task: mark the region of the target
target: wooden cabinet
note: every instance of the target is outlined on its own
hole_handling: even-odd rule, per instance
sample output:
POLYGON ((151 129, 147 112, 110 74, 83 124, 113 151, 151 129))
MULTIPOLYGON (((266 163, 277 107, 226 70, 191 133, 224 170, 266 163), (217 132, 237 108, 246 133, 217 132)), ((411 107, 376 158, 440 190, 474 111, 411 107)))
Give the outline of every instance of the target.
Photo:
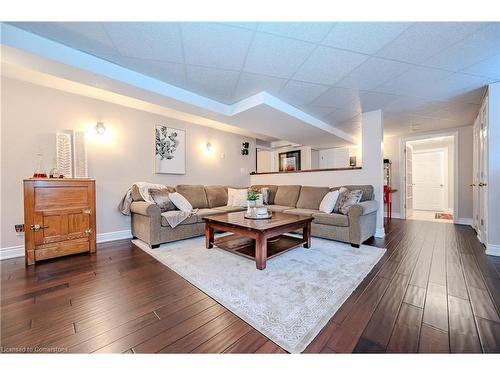
POLYGON ((96 224, 95 201, 95 181, 91 179, 76 179, 68 178, 60 179, 34 178, 24 180, 25 247, 25 260, 27 265, 33 264, 37 261, 82 252, 88 252, 92 253, 96 251, 96 224))

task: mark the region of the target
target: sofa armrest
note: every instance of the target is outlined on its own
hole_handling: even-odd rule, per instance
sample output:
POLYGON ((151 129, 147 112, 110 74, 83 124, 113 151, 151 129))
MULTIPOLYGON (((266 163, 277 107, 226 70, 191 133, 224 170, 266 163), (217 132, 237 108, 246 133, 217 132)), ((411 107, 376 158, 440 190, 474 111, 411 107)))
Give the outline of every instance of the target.
POLYGON ((369 214, 378 210, 378 202, 375 200, 370 200, 368 201, 364 201, 352 206, 349 211, 348 214, 350 218, 353 217, 358 217, 360 216, 369 214))
POLYGON ((130 209, 132 213, 139 214, 145 216, 159 216, 161 215, 161 211, 158 205, 154 204, 155 203, 150 203, 143 201, 135 201, 131 203, 130 209))

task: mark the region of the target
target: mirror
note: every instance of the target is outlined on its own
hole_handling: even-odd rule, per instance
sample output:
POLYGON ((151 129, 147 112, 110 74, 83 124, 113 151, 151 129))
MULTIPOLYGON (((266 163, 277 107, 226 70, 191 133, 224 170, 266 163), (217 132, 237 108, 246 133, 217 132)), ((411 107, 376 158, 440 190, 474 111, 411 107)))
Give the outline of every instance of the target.
POLYGON ((361 166, 361 159, 358 146, 329 148, 321 149, 308 146, 290 146, 277 148, 265 147, 257 147, 256 173, 266 173, 307 171, 342 168, 355 168, 361 166))

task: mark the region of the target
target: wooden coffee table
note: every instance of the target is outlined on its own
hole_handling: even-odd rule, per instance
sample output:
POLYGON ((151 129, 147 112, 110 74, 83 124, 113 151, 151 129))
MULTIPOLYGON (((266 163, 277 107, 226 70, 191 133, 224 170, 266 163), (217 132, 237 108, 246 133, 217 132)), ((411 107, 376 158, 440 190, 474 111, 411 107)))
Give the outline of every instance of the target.
POLYGON ((261 270, 266 269, 266 260, 302 245, 306 248, 311 247, 311 227, 312 217, 280 213, 273 213, 272 219, 246 219, 243 212, 236 212, 213 215, 203 218, 205 222, 205 230, 206 248, 210 249, 215 245, 220 248, 255 260, 257 269, 261 270), (234 233, 214 240, 214 230, 234 233), (302 228, 302 238, 295 237, 285 234, 302 228))

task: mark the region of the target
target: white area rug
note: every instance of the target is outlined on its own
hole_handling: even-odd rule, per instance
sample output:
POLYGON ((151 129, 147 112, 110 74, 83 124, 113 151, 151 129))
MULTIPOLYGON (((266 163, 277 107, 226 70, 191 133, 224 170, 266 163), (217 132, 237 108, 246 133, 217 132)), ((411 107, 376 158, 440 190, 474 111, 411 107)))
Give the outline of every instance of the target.
POLYGON ((361 282, 385 252, 385 249, 363 245, 357 249, 343 243, 317 238, 312 239, 311 249, 297 248, 267 261, 267 268, 262 271, 257 270, 254 261, 217 248, 205 249, 203 236, 166 244, 152 250, 143 242, 139 240, 131 241, 136 245, 170 268, 224 306, 284 349, 292 353, 302 352, 361 282))

